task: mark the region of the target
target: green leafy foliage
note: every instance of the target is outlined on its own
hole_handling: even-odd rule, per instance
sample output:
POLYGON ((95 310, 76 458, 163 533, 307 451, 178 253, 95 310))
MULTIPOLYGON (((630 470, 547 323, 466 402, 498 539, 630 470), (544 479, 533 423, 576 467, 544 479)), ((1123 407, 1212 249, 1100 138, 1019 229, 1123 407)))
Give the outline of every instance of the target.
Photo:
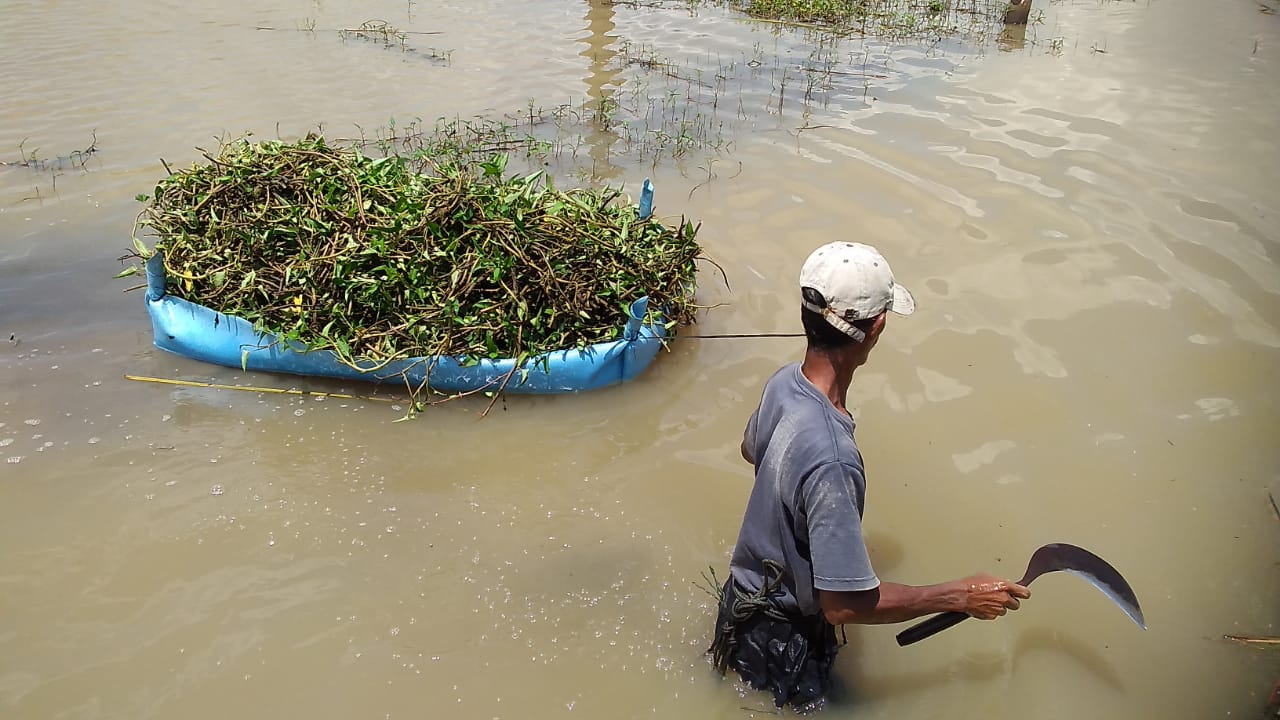
POLYGON ((811 25, 833 30, 892 40, 934 40, 945 36, 974 39, 985 38, 1002 26, 1004 14, 1009 6, 1008 0, 708 0, 741 11, 753 17, 778 22, 811 25))
POLYGON ((333 146, 314 133, 296 142, 232 140, 189 168, 174 172, 158 183, 139 220, 157 236, 153 250, 163 252, 172 294, 251 321, 260 329, 314 349, 331 349, 348 361, 439 355, 524 358, 546 351, 615 339, 627 316, 618 310, 644 295, 673 322, 692 321, 691 289, 701 253, 692 222, 669 227, 653 219, 639 220, 635 206, 615 203, 620 191, 583 189, 558 191, 542 173, 507 177, 505 155, 474 161, 398 156, 368 157, 357 149, 333 146))

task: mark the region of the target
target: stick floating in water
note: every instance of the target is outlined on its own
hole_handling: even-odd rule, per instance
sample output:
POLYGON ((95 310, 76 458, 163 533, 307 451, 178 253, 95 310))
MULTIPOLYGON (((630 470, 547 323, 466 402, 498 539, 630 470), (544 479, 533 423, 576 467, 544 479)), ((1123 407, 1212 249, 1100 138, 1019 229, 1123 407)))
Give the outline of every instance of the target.
POLYGON ((126 374, 124 378, 135 381, 182 386, 276 394, 282 394, 340 399, 361 400, 390 403, 405 402, 401 399, 365 396, 288 388, 278 388, 251 386, 232 385, 132 375, 126 374))

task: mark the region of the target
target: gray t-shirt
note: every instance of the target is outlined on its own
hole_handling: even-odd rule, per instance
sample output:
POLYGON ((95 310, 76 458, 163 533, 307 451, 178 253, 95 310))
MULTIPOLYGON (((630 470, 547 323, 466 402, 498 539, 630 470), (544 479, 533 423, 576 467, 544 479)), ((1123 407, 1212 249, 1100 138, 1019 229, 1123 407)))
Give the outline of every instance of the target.
POLYGON ((743 441, 755 462, 755 482, 729 568, 733 578, 747 591, 755 592, 763 585, 763 560, 772 559, 787 569, 783 577, 783 596, 774 599, 782 610, 813 616, 821 611, 816 590, 865 591, 879 586, 863 541, 861 522, 865 489, 864 464, 853 438, 854 420, 839 410, 802 375, 799 363, 784 366, 767 381, 760 404, 747 425, 743 441))

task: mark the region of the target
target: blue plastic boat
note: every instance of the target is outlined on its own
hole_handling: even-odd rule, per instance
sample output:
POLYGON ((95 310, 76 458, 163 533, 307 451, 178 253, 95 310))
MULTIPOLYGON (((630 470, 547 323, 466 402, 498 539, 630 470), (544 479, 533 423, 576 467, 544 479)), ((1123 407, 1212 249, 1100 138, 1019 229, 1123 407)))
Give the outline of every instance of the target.
MULTIPOLYGON (((409 358, 383 364, 370 361, 353 367, 328 350, 307 351, 304 345, 284 343, 272 334, 259 333, 250 322, 167 294, 163 257, 158 251, 146 261, 147 289, 145 299, 157 347, 188 358, 248 370, 397 384, 449 393, 485 390, 537 394, 579 392, 621 383, 636 377, 651 363, 662 346, 667 330, 661 322, 646 321, 648 296, 633 301, 619 340, 552 352, 529 358, 517 369, 515 359, 470 359, 446 356, 409 358)), ((641 219, 650 216, 653 186, 646 179, 639 209, 641 219)))

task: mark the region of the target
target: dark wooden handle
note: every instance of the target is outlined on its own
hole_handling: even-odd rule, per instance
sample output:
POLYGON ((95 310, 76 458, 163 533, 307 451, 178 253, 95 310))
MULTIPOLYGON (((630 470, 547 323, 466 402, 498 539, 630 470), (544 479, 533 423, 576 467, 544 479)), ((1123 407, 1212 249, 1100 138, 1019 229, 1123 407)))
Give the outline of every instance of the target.
POLYGON ((923 640, 933 635, 960 623, 970 617, 967 613, 959 612, 945 612, 923 621, 897 634, 896 638, 899 645, 904 646, 923 640))

